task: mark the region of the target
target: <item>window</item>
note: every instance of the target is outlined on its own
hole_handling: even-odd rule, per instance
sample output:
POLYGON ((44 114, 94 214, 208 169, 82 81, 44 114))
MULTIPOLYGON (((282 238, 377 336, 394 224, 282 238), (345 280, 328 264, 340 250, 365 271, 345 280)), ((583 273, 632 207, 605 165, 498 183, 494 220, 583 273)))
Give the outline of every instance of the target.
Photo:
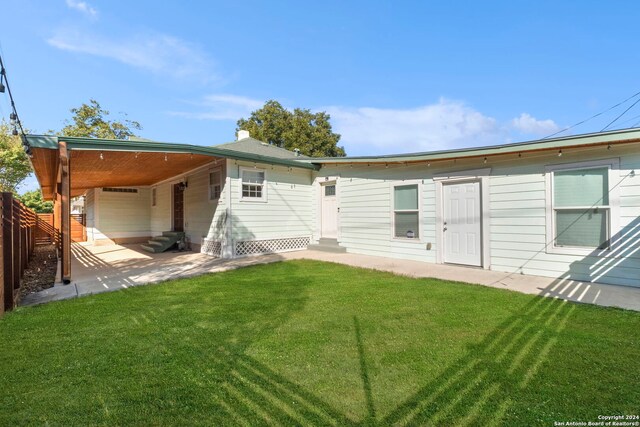
POLYGON ((241 199, 248 200, 254 200, 259 201, 266 200, 266 190, 265 186, 266 182, 264 170, 254 169, 241 169, 241 177, 242 181, 241 192, 241 199))
POLYGON ((221 170, 214 170, 209 173, 209 200, 216 200, 220 199, 222 186, 222 175, 221 170))
POLYGON ((335 196, 336 194, 336 185, 334 184, 330 185, 325 185, 324 188, 324 195, 327 196, 335 196))
POLYGON ((155 207, 157 203, 157 189, 152 187, 151 194, 152 207, 155 207))
POLYGON ((611 164, 587 167, 555 170, 551 172, 552 184, 552 200, 553 248, 580 248, 588 250, 599 249, 610 249, 612 215, 609 176, 611 164))
POLYGON ((394 219, 394 238, 403 238, 418 239, 420 226, 419 221, 420 216, 419 211, 418 183, 411 185, 399 185, 393 187, 394 219))
POLYGON ((119 188, 109 187, 105 187, 101 189, 104 192, 108 192, 127 193, 138 193, 138 189, 134 188, 119 188))

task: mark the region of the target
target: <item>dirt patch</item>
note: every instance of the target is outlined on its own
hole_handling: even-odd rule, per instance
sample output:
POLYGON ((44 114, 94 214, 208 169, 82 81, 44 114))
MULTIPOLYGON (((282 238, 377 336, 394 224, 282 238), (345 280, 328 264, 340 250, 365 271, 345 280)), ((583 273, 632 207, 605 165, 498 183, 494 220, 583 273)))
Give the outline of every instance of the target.
POLYGON ((34 252, 22 279, 20 293, 21 297, 25 295, 43 290, 48 288, 53 287, 57 270, 57 257, 56 250, 54 245, 48 245, 44 246, 36 246, 34 252))

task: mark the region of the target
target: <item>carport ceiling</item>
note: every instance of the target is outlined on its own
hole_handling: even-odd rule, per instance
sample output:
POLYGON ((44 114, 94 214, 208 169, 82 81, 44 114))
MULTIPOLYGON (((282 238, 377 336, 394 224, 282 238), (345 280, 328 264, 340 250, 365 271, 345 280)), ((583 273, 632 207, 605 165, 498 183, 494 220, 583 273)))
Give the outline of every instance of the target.
POLYGON ((72 196, 82 195, 89 188, 144 186, 151 185, 197 168, 211 162, 216 161, 215 157, 204 155, 185 153, 173 153, 83 150, 73 149, 70 156, 71 172, 71 190, 72 196))

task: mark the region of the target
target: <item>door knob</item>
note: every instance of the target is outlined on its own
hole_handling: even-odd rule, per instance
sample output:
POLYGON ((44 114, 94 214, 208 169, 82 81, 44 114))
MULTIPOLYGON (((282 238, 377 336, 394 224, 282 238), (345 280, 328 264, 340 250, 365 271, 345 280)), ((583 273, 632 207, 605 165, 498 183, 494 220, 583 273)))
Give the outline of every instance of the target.
POLYGON ((443 231, 446 231, 447 229, 447 227, 445 227, 444 226, 443 231))

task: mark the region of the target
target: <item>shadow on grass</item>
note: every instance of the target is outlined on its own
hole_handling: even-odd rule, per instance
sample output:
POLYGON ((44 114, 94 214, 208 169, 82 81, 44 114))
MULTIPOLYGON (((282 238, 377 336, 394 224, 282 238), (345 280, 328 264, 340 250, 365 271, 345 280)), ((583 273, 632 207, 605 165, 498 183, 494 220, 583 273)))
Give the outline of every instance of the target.
POLYGON ((295 425, 477 425, 500 424, 511 404, 512 393, 525 389, 545 362, 551 350, 558 341, 558 336, 576 307, 567 301, 534 298, 525 308, 504 321, 479 343, 469 347, 465 356, 454 362, 439 375, 381 419, 377 417, 374 404, 374 392, 368 368, 365 342, 358 317, 353 316, 355 341, 358 352, 367 416, 361 420, 353 420, 319 397, 270 369, 267 365, 245 354, 235 357, 229 352, 229 377, 214 399, 219 410, 226 414, 227 421, 252 425, 268 423, 295 425))
MULTIPOLYGON (((513 404, 512 399, 526 389, 547 360, 576 305, 561 300, 534 298, 495 328, 478 343, 470 346, 462 357, 450 363, 441 373, 385 414, 376 411, 376 378, 370 375, 371 363, 366 333, 369 326, 353 316, 353 342, 358 354, 365 416, 356 421, 338 407, 272 369, 267 363, 247 354, 250 347, 288 321, 307 304, 308 295, 299 278, 305 275, 304 267, 288 264, 286 268, 269 270, 269 285, 263 281, 265 271, 260 268, 235 271, 233 283, 228 283, 225 275, 216 275, 216 286, 205 280, 190 286, 173 286, 162 293, 140 292, 135 304, 122 297, 106 299, 101 307, 88 305, 74 316, 75 334, 66 337, 32 336, 31 341, 51 344, 43 364, 50 371, 64 371, 68 359, 92 362, 77 369, 72 376, 61 376, 56 386, 69 394, 64 407, 57 401, 39 406, 52 424, 63 424, 83 413, 86 424, 135 424, 142 409, 153 416, 148 424, 162 424, 166 419, 205 420, 213 425, 243 424, 322 425, 476 425, 500 424, 513 404), (100 394, 90 405, 84 397, 97 391, 90 386, 78 387, 76 379, 94 371, 110 373, 98 379, 100 394), (94 332, 95 312, 98 308, 104 315, 99 322, 119 325, 102 330, 102 336, 94 332), (94 353, 106 340, 117 357, 117 370, 111 370, 115 356, 94 353), (132 390, 119 384, 137 384, 132 390), (55 354, 68 354, 56 361, 55 354)), ((5 402, 13 407, 22 407, 17 402, 38 387, 38 379, 20 377, 6 389, 5 402), (24 384, 24 390, 11 389, 13 384, 24 384)), ((34 413, 16 412, 0 418, 9 424, 34 417, 34 413)), ((25 348, 20 354, 41 354, 25 348)))
POLYGON ((534 298, 523 311, 511 316, 489 334, 478 344, 470 346, 466 355, 453 363, 439 375, 381 420, 381 424, 408 425, 433 424, 480 425, 499 424, 512 403, 508 392, 525 389, 546 360, 551 350, 558 341, 558 337, 576 306, 565 301, 534 298))

